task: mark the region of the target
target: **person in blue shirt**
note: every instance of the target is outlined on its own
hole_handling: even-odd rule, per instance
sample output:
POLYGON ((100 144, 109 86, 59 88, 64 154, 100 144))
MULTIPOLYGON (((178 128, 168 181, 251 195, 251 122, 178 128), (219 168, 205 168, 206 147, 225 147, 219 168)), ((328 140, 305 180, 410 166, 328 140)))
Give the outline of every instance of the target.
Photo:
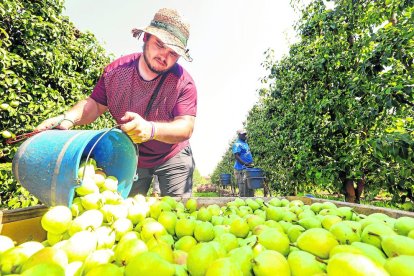
POLYGON ((249 146, 246 141, 247 141, 247 132, 244 128, 237 131, 238 138, 235 142, 232 147, 232 152, 235 158, 234 171, 236 182, 239 188, 239 197, 250 197, 254 196, 254 189, 249 189, 245 180, 245 174, 244 172, 246 168, 253 167, 253 158, 249 146))

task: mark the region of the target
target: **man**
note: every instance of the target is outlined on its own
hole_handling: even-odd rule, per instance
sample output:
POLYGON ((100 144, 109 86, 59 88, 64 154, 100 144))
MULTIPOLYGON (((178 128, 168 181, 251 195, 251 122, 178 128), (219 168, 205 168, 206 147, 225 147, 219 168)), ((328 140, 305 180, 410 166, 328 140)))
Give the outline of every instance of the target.
POLYGON ((133 36, 138 38, 144 33, 143 53, 136 53, 119 58, 107 66, 89 98, 79 102, 63 115, 48 119, 38 126, 37 130, 47 129, 57 124, 59 129, 68 129, 76 125, 82 125, 91 123, 108 110, 117 123, 133 142, 139 144, 138 179, 133 185, 130 195, 134 195, 138 193, 146 195, 150 186, 154 174, 158 175, 160 185, 161 195, 180 196, 191 196, 192 188, 192 177, 195 165, 190 146, 189 139, 193 132, 197 107, 197 92, 193 79, 177 62, 181 56, 188 61, 192 61, 187 48, 187 41, 189 37, 189 25, 183 21, 177 11, 163 8, 158 11, 148 27, 132 29, 133 36))
POLYGON ((249 147, 247 143, 247 132, 244 128, 237 131, 238 138, 231 148, 235 158, 234 171, 235 178, 239 188, 239 197, 250 197, 254 196, 254 190, 248 188, 245 180, 245 176, 244 172, 247 167, 253 167, 253 160, 251 152, 249 147))

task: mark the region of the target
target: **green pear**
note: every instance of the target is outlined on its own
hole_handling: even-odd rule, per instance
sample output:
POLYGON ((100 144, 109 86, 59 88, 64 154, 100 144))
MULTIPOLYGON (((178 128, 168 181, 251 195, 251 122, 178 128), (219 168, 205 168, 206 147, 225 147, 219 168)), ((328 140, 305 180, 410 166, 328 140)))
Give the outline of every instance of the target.
POLYGON ((82 274, 82 272, 83 262, 79 261, 73 261, 75 262, 68 263, 68 265, 64 267, 65 271, 65 276, 81 276, 82 274))
POLYGON ((320 273, 324 273, 326 270, 326 264, 317 260, 317 258, 312 254, 305 251, 298 250, 290 253, 287 259, 290 267, 291 275, 293 276, 310 275, 314 275, 320 273))
POLYGON ((298 219, 297 215, 296 214, 296 213, 290 211, 286 211, 283 215, 282 220, 290 222, 296 222, 298 219))
POLYGON ((361 240, 360 236, 360 232, 359 234, 357 229, 352 228, 349 224, 344 221, 341 221, 331 226, 329 231, 334 235, 341 245, 342 244, 351 244, 352 242, 359 241, 361 240))
POLYGON ((150 248, 149 249, 150 252, 154 252, 156 253, 164 259, 171 263, 175 262, 174 261, 174 256, 173 251, 170 245, 166 243, 162 242, 159 242, 158 244, 150 248))
POLYGON ((382 250, 377 247, 373 245, 361 242, 354 242, 350 245, 357 248, 361 250, 365 256, 369 257, 371 259, 375 262, 381 265, 383 265, 385 263, 386 259, 386 257, 382 250))
POLYGON ((169 234, 174 235, 175 233, 175 226, 177 219, 177 214, 171 211, 164 211, 159 215, 158 219, 158 223, 159 222, 162 224, 169 234))
POLYGON ((65 276, 65 270, 60 265, 53 263, 40 263, 36 265, 35 265, 24 271, 21 275, 26 276, 42 276, 46 275, 55 276, 65 276))
POLYGON ((190 198, 186 201, 185 206, 189 213, 191 213, 197 210, 197 206, 198 204, 196 199, 194 198, 190 198))
POLYGON ((261 224, 265 223, 266 219, 258 215, 254 214, 251 214, 246 217, 246 221, 248 225, 250 230, 253 230, 257 225, 261 225, 261 224))
POLYGON ((115 231, 115 235, 116 241, 118 241, 122 238, 124 234, 130 231, 132 231, 133 227, 133 225, 131 221, 127 218, 118 218, 118 219, 114 221, 111 227, 115 231))
POLYGON ((266 220, 271 220, 278 221, 282 220, 286 212, 286 208, 280 207, 269 206, 265 211, 266 213, 266 220))
POLYGON ((354 246, 346 244, 341 244, 332 248, 329 254, 329 258, 332 258, 335 254, 342 253, 351 253, 360 254, 364 255, 364 251, 354 246))
POLYGON ((109 249, 100 249, 95 251, 88 255, 88 256, 85 260, 83 266, 83 273, 86 274, 95 267, 103 264, 107 264, 112 262, 114 258, 114 254, 113 250, 109 249))
POLYGON ((62 248, 66 253, 70 262, 75 261, 84 261, 87 257, 90 254, 96 249, 97 245, 97 238, 95 234, 85 230, 76 233, 72 236, 67 241, 62 247, 62 248))
POLYGON ((56 234, 61 234, 67 231, 72 221, 72 213, 70 209, 66 206, 61 205, 63 206, 58 206, 52 207, 42 216, 41 220, 41 224, 44 230, 56 234))
POLYGON ((245 201, 248 206, 254 211, 260 208, 261 207, 260 203, 259 203, 256 201, 250 198, 247 198, 246 201, 245 201))
POLYGON ((414 267, 414 256, 408 256, 403 255, 395 257, 394 257, 387 259, 384 265, 384 267, 388 272, 391 276, 408 276, 413 275, 414 267))
POLYGON ((197 215, 197 219, 203 221, 211 221, 212 215, 212 214, 208 208, 207 210, 207 208, 203 206, 198 210, 197 215))
POLYGON ((395 257, 401 255, 409 255, 414 256, 414 240, 408 237, 400 235, 390 235, 388 236, 384 236, 382 237, 381 246, 382 249, 390 259, 390 257, 395 257))
POLYGON ((124 274, 122 269, 116 265, 111 263, 106 263, 108 264, 104 264, 98 265, 92 268, 91 269, 88 273, 85 274, 85 276, 101 276, 105 275, 118 276, 123 276, 124 274))
POLYGON ((161 199, 161 201, 167 202, 171 207, 173 209, 175 209, 177 207, 177 203, 178 203, 175 198, 174 198, 170 196, 163 196, 161 199))
POLYGON ((338 214, 343 220, 351 220, 354 212, 352 208, 351 207, 343 206, 344 207, 339 207, 337 208, 338 214))
POLYGON ((223 224, 224 218, 225 217, 221 216, 213 215, 211 219, 211 223, 214 225, 219 225, 223 224))
POLYGON ((414 239, 414 228, 413 230, 409 231, 407 236, 410 238, 414 239))
POLYGON ((217 258, 221 258, 226 256, 227 254, 227 252, 223 245, 217 241, 213 240, 207 243, 211 244, 215 250, 217 254, 217 258))
POLYGON ((187 261, 188 253, 186 251, 180 250, 174 250, 173 253, 173 263, 176 264, 182 265, 186 265, 187 261))
POLYGON ((282 206, 282 203, 280 199, 276 197, 275 197, 271 199, 267 202, 267 203, 273 206, 278 207, 282 206))
POLYGON ((306 251, 315 255, 323 259, 327 259, 329 257, 329 253, 332 248, 339 244, 334 235, 327 230, 322 228, 313 228, 308 230, 307 230, 300 235, 297 240, 297 244, 300 249, 306 251))
POLYGON ((215 236, 214 227, 212 223, 208 221, 200 221, 202 222, 196 224, 194 230, 194 235, 195 239, 199 242, 207 242, 213 240, 215 236))
POLYGON ((306 229, 317 228, 322 228, 321 221, 315 217, 306 217, 304 218, 303 218, 298 221, 299 225, 300 225, 306 229))
MULTIPOLYGON (((299 220, 305 218, 310 217, 314 217, 317 215, 310 209, 305 209, 307 210, 303 210, 303 213, 302 211, 299 215, 298 213, 298 218, 299 220)), ((306 206, 308 206, 307 204, 306 206)))
POLYGON ((125 268, 125 276, 144 275, 148 275, 169 276, 173 276, 175 273, 175 268, 174 264, 170 263, 154 252, 144 252, 132 258, 125 268))
POLYGON ((407 236, 409 232, 413 230, 414 228, 414 218, 410 217, 401 217, 397 219, 396 220, 394 226, 395 231, 399 234, 402 235, 407 236))
POLYGON ((224 233, 216 237, 215 240, 219 242, 219 243, 223 245, 227 252, 231 251, 233 249, 238 247, 238 243, 237 238, 234 234, 230 233, 224 233))
POLYGON ((82 206, 85 210, 99 209, 100 208, 103 206, 103 199, 101 194, 99 193, 92 193, 80 197, 82 206))
POLYGON ((192 248, 188 253, 187 260, 187 269, 192 276, 206 275, 205 274, 209 266, 218 258, 218 254, 216 250, 212 244, 208 243, 199 243, 192 248))
POLYGON ((2 274, 7 274, 20 273, 23 264, 33 255, 37 252, 44 248, 44 245, 39 242, 29 241, 30 242, 25 242, 17 246, 10 248, 2 253, 0 257, 0 270, 2 274))
POLYGON ((87 210, 84 212, 79 216, 75 218, 74 219, 70 225, 68 231, 69 235, 72 236, 76 233, 82 231, 92 229, 90 230, 96 229, 102 225, 103 221, 103 215, 100 211, 96 210, 87 210))
POLYGON ((167 234, 167 231, 162 224, 157 221, 150 221, 148 222, 143 224, 141 231, 141 239, 145 242, 154 237, 159 237, 163 235, 167 234))
POLYGON ((228 258, 221 258, 217 259, 210 264, 206 271, 206 276, 219 276, 223 275, 236 276, 243 276, 242 272, 235 262, 232 261, 232 259, 227 257, 228 258))
POLYGON ((322 203, 318 202, 314 202, 316 203, 312 203, 310 206, 310 209, 316 214, 318 214, 320 210, 321 210, 323 206, 322 203))
POLYGON ((322 209, 337 209, 337 207, 333 202, 329 201, 324 201, 322 204, 322 209))
POLYGON ((350 253, 337 253, 328 261, 327 270, 328 275, 342 276, 350 276, 348 275, 357 276, 364 276, 368 275, 383 276, 387 276, 389 275, 385 269, 380 265, 376 263, 369 258, 363 255, 350 253))
POLYGON ((370 224, 364 228, 361 234, 361 241, 365 243, 371 244, 381 249, 381 241, 382 237, 389 235, 396 235, 396 234, 393 229, 388 226, 388 225, 381 223, 373 223, 371 224, 370 224))
POLYGON ((184 236, 180 238, 175 242, 174 247, 176 250, 180 250, 184 251, 188 253, 192 247, 196 245, 198 243, 196 239, 192 236, 184 236))
MULTIPOLYGON (((94 232, 97 238, 97 249, 101 249, 112 248, 112 247, 115 243, 116 239, 115 230, 108 226, 101 226, 94 230, 94 232)), ((133 234, 134 232, 137 238, 138 233, 134 231, 133 234)))
POLYGON ((297 239, 306 229, 300 225, 292 225, 288 230, 287 234, 289 239, 292 243, 297 241, 297 239))
POLYGON ((159 216, 162 212, 167 211, 172 211, 171 205, 167 203, 168 202, 157 200, 159 201, 154 202, 150 207, 150 216, 155 219, 158 219, 159 216))
POLYGON ((62 249, 58 249, 51 247, 46 247, 41 249, 29 257, 25 263, 23 265, 21 269, 21 272, 23 272, 38 264, 43 263, 51 263, 56 264, 62 267, 63 269, 68 263, 68 258, 66 254, 62 249))
POLYGON ((264 222, 264 225, 277 230, 282 233, 285 233, 284 229, 280 223, 282 221, 277 222, 272 220, 268 220, 264 222))
POLYGON ((7 250, 14 247, 15 245, 13 240, 9 237, 4 235, 0 235, 0 255, 7 250))
POLYGON ((236 237, 243 238, 247 237, 250 231, 250 228, 245 218, 238 218, 234 220, 233 220, 230 225, 230 233, 234 234, 236 237))
MULTIPOLYGON (((338 216, 336 215, 326 215, 322 218, 321 223, 323 228, 329 231, 332 226, 333 225, 343 220, 338 216)), ((324 210, 328 210, 330 209, 326 209, 324 210)))
POLYGON ((249 246, 245 246, 241 247, 238 247, 234 249, 230 250, 228 254, 229 258, 239 267, 243 274, 244 275, 252 275, 252 267, 253 251, 251 247, 249 246))
POLYGON ((220 216, 221 214, 221 209, 219 205, 217 204, 210 204, 212 205, 208 205, 207 208, 212 215, 213 216, 220 216))
POLYGON ((289 228, 294 224, 290 223, 292 222, 282 221, 277 222, 280 224, 280 227, 281 225, 284 232, 285 233, 287 233, 289 228))
POLYGON ((276 251, 272 250, 265 250, 260 253, 252 260, 253 264, 252 265, 255 276, 275 275, 284 276, 291 276, 290 268, 288 262, 284 256, 280 253, 276 251))
POLYGON ((194 231, 196 223, 195 220, 189 219, 178 219, 176 222, 175 229, 175 233, 178 238, 180 238, 184 236, 193 236, 194 231))
POLYGON ((278 231, 278 230, 272 228, 268 228, 258 235, 258 242, 266 248, 266 249, 278 251, 279 252, 285 256, 287 256, 289 252, 290 242, 290 241, 287 235, 278 231))
POLYGON ((118 243, 114 250, 114 259, 116 263, 120 266, 124 266, 128 264, 134 257, 144 252, 147 252, 148 250, 146 243, 139 239, 132 239, 128 240, 125 240, 121 242, 118 243))

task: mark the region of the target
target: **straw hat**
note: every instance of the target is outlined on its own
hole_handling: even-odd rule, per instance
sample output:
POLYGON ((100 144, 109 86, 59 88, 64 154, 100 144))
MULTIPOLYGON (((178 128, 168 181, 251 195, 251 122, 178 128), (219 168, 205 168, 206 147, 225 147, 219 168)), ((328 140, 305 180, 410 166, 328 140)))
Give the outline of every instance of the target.
POLYGON ((237 129, 237 134, 240 134, 238 135, 243 134, 247 134, 247 130, 243 128, 238 130, 237 129))
POLYGON ((189 37, 189 24, 184 22, 182 18, 177 11, 172 9, 162 8, 155 15, 149 26, 142 28, 135 28, 132 30, 133 36, 139 38, 142 34, 144 32, 148 33, 157 37, 165 44, 172 49, 181 56, 183 56, 187 61, 191 62, 192 60, 188 52, 187 46, 187 42, 189 37))

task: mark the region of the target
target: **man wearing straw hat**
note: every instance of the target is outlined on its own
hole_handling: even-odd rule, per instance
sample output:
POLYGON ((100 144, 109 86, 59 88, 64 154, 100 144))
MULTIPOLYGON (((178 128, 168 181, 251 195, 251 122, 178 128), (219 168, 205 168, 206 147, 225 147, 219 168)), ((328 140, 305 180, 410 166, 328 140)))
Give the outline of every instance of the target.
POLYGON ((138 179, 133 185, 130 195, 134 195, 138 193, 146 195, 154 175, 158 176, 162 196, 191 196, 192 186, 192 177, 195 165, 189 141, 193 131, 197 107, 197 92, 193 79, 185 69, 176 62, 181 56, 187 61, 192 61, 187 48, 187 41, 189 37, 189 26, 175 10, 162 8, 155 15, 149 26, 132 30, 133 37, 139 38, 143 34, 144 47, 142 53, 136 53, 119 58, 107 66, 89 98, 79 102, 64 114, 48 119, 38 126, 36 130, 42 130, 58 124, 57 129, 68 129, 76 125, 82 125, 91 123, 108 110, 124 132, 128 134, 132 141, 139 144, 138 179))

